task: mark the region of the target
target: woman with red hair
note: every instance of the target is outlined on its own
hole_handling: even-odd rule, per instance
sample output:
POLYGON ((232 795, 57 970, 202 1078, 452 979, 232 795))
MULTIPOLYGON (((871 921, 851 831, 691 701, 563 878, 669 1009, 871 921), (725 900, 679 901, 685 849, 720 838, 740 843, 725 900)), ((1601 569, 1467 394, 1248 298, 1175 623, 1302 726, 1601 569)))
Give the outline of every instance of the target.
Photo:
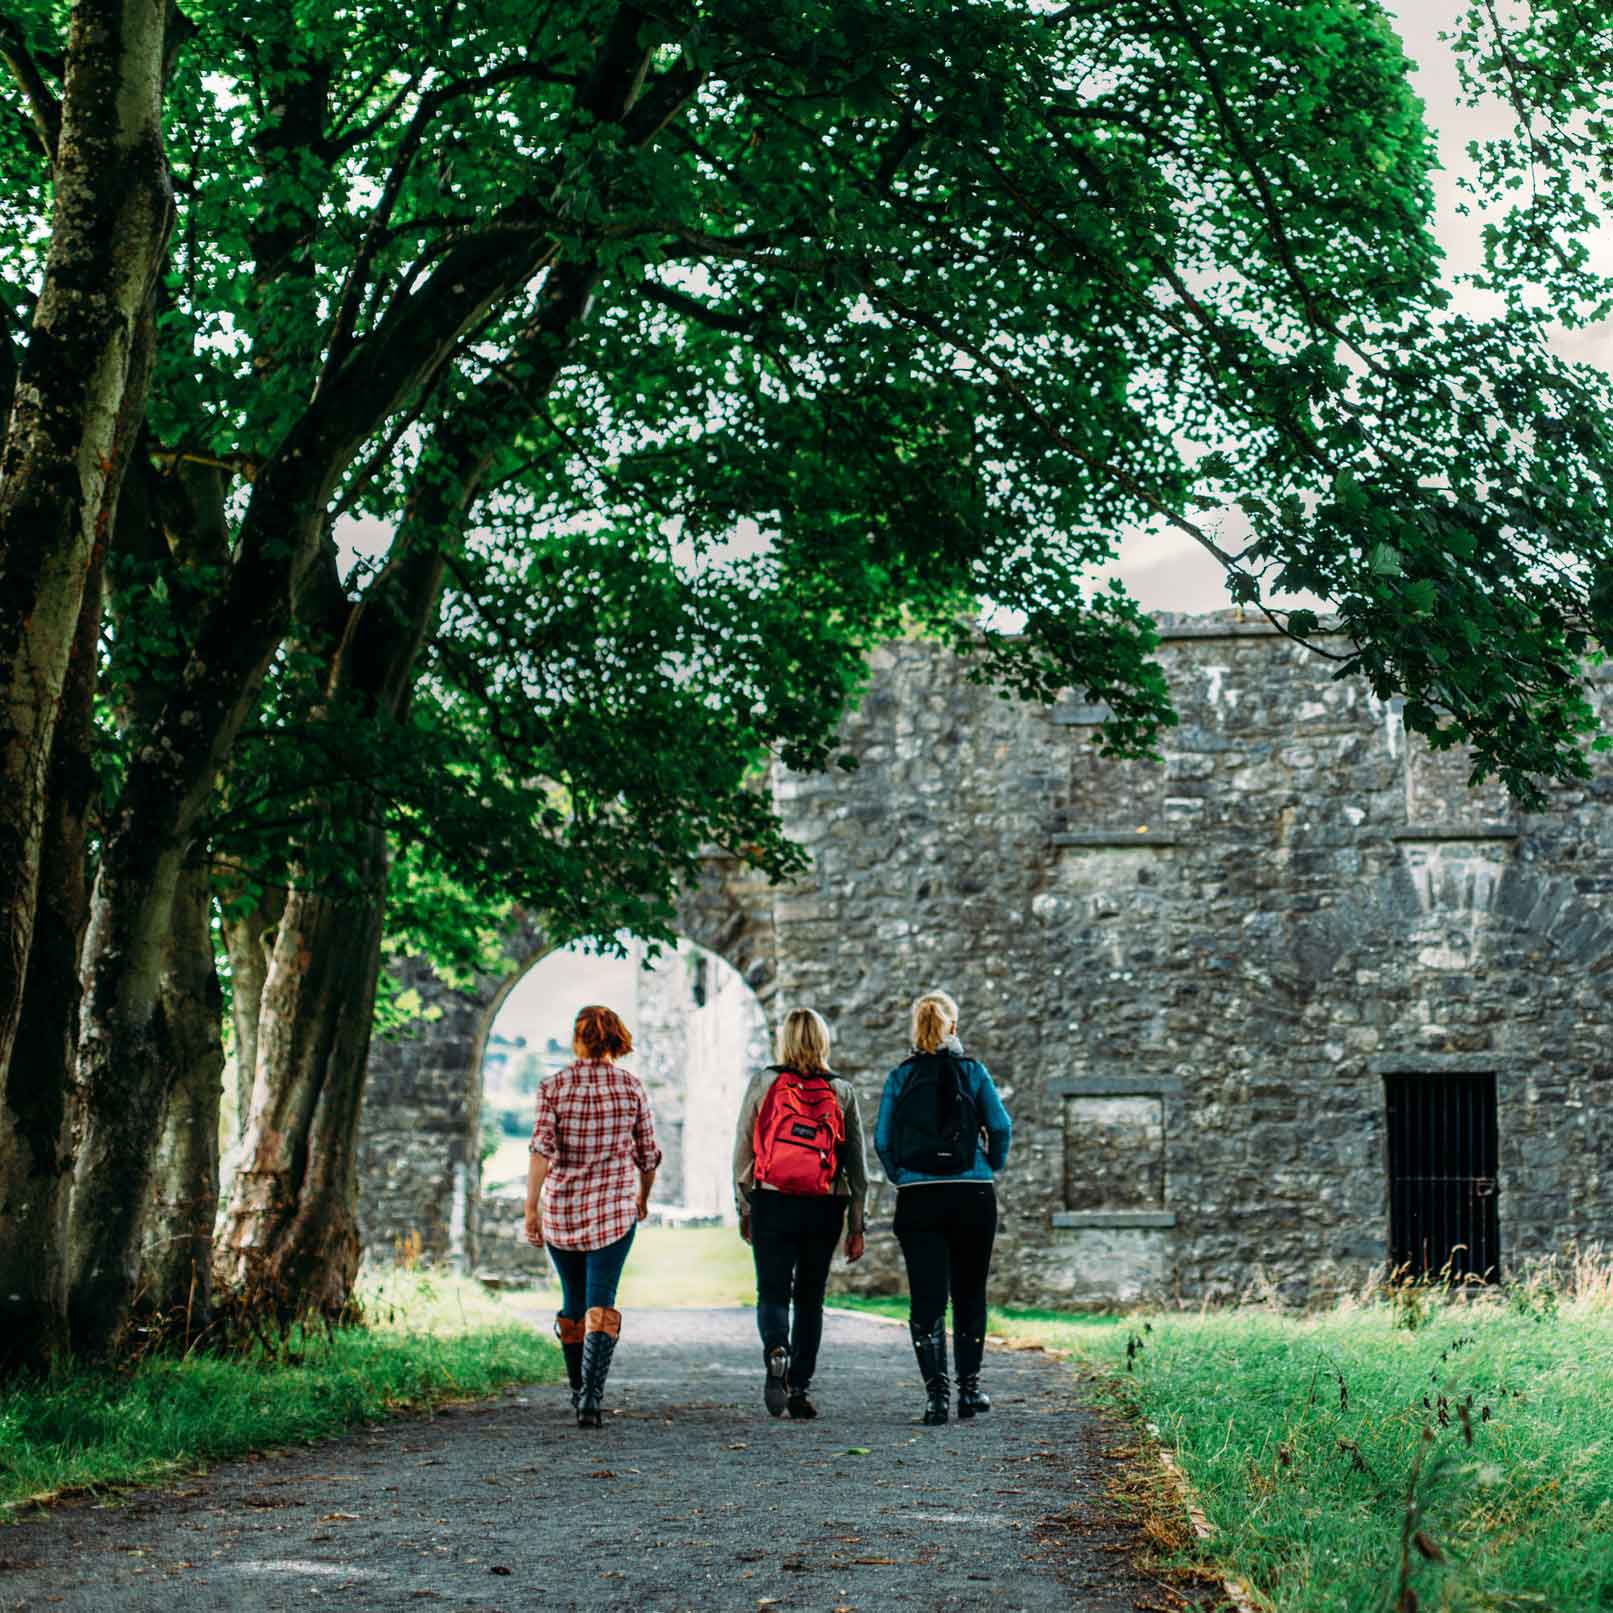
POLYGON ((532 1246, 547 1247, 561 1283, 562 1299, 555 1326, 563 1350, 579 1427, 600 1427, 604 1388, 622 1323, 614 1298, 638 1222, 647 1216, 649 1196, 660 1160, 648 1095, 637 1077, 615 1061, 632 1050, 632 1038, 619 1016, 607 1007, 592 1005, 581 1009, 574 1023, 574 1061, 540 1083, 532 1138, 525 1215, 525 1235, 532 1246))

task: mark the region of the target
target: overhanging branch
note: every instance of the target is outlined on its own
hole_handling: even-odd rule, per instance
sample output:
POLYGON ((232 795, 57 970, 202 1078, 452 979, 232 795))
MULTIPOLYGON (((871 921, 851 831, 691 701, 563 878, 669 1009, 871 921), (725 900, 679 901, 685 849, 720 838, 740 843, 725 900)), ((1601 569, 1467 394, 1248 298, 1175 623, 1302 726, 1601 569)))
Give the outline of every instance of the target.
POLYGON ((747 334, 755 330, 760 322, 758 316, 727 313, 714 308, 694 297, 647 278, 640 282, 638 289, 650 301, 714 330, 729 334, 747 334))
POLYGON ((61 107, 59 99, 46 82, 29 50, 20 26, 14 19, 0 16, 0 56, 4 57, 25 98, 35 134, 47 158, 54 164, 61 130, 61 107))

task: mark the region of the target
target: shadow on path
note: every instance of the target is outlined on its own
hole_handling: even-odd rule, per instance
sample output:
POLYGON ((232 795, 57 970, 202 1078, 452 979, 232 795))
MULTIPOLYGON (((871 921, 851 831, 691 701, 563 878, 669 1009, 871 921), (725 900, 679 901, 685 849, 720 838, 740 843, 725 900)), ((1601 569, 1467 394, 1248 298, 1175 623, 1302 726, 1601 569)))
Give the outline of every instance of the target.
POLYGON ((1128 1613, 1177 1605, 1173 1596, 1127 1567, 1133 1539, 1106 1514, 1104 1430, 1076 1399, 1068 1370, 1038 1353, 991 1350, 983 1377, 997 1408, 985 1419, 933 1429, 917 1425, 922 1396, 905 1330, 860 1317, 830 1315, 815 1393, 822 1414, 816 1422, 772 1421, 761 1405, 760 1352, 749 1311, 626 1312, 603 1431, 578 1433, 563 1386, 546 1386, 365 1430, 315 1447, 227 1463, 174 1489, 140 1491, 111 1506, 75 1500, 0 1533, 0 1608, 167 1613, 220 1609, 246 1613, 314 1606, 363 1610, 440 1606, 470 1613, 629 1608, 649 1613, 823 1613, 992 1609, 996 1613, 1128 1613))

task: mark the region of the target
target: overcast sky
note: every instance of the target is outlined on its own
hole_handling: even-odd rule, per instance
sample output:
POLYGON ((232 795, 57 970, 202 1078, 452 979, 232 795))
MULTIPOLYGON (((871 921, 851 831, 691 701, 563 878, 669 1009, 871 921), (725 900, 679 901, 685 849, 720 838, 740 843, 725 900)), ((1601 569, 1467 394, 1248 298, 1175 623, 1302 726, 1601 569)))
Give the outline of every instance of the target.
POLYGON ((630 959, 602 957, 570 949, 548 955, 524 974, 509 993, 494 1023, 498 1035, 511 1039, 525 1037, 530 1047, 539 1052, 550 1035, 569 1047, 572 1022, 577 1011, 586 1004, 601 1002, 618 1012, 636 1037, 636 964, 630 959))

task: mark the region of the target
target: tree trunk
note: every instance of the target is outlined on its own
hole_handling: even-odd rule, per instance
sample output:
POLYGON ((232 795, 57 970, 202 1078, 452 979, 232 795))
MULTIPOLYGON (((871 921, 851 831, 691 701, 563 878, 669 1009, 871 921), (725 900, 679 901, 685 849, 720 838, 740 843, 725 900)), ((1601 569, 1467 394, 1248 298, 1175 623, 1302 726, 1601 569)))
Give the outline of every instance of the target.
MULTIPOLYGON (((0 1076, 9 1072, 33 936, 46 820, 45 777, 100 518, 109 517, 115 499, 116 433, 126 398, 140 312, 148 300, 172 220, 172 198, 162 146, 161 109, 167 0, 78 0, 72 10, 60 134, 54 161, 54 211, 43 284, 26 350, 18 367, 0 474, 0 963, 0 1076)), ((0 1116, 0 1170, 26 1153, 9 1100, 0 1116)), ((17 1184, 0 1182, 0 1196, 11 1201, 17 1184)))
POLYGON ((109 892, 105 861, 97 878, 85 948, 85 1008, 80 1030, 80 1065, 85 1127, 73 1186, 69 1242, 71 1267, 69 1311, 74 1351, 93 1359, 115 1349, 137 1290, 144 1229, 153 1191, 155 1156, 177 1067, 161 993, 167 937, 182 876, 181 857, 166 852, 155 859, 142 893, 146 913, 160 908, 163 922, 159 934, 152 925, 131 938, 119 923, 117 895, 109 892), (97 995, 123 1012, 97 1011, 97 995))
POLYGON ((267 978, 272 935, 284 909, 284 895, 266 895, 246 911, 233 910, 224 918, 223 933, 230 965, 237 1110, 235 1139, 238 1143, 247 1129, 258 1054, 258 1030, 261 1001, 267 978))
POLYGON ((212 944, 210 877, 205 863, 186 868, 175 895, 174 920, 160 984, 161 1013, 176 1071, 157 1152, 151 1209, 141 1266, 137 1317, 168 1341, 188 1343, 205 1329, 211 1316, 211 1257, 218 1198, 220 1092, 224 1059, 220 1028, 223 1001, 212 944))
POLYGON ((218 1283, 236 1288, 239 1304, 271 1309, 282 1323, 310 1313, 337 1321, 347 1310, 360 1253, 354 1193, 357 1135, 380 958, 386 858, 385 830, 376 826, 365 831, 354 862, 352 888, 334 896, 293 889, 279 924, 261 1002, 256 1069, 250 1116, 216 1261, 218 1283))
POLYGON ((159 713, 138 737, 120 801, 108 819, 84 952, 84 1008, 80 1027, 79 1076, 85 1100, 85 1138, 72 1207, 70 1320, 75 1351, 94 1358, 113 1349, 135 1295, 153 1157, 171 1080, 157 992, 178 877, 233 742, 250 713, 318 548, 330 496, 339 475, 371 432, 443 361, 463 331, 525 276, 504 261, 467 268, 430 313, 414 306, 366 365, 352 359, 292 429, 256 479, 228 583, 200 623, 187 664, 159 713))
POLYGON ((67 1345, 67 1222, 71 1161, 71 1077, 80 997, 79 958, 88 912, 88 820, 96 788, 91 749, 101 607, 101 552, 98 548, 81 608, 78 632, 66 678, 49 768, 37 913, 21 1011, 4 1093, 19 1153, 4 1160, 6 1197, 0 1216, 0 1373, 44 1369, 67 1345))
MULTIPOLYGON (((104 843, 86 949, 79 1073, 86 1097, 85 1176, 73 1199, 71 1318, 75 1348, 90 1356, 108 1351, 125 1321, 134 1292, 141 1226, 150 1187, 149 1163, 167 1096, 157 998, 157 959, 190 838, 290 621, 319 546, 331 492, 361 444, 446 364, 460 338, 554 258, 558 247, 522 234, 493 248, 483 241, 449 248, 418 292, 395 303, 293 424, 255 480, 227 585, 195 634, 190 659, 170 699, 142 737, 104 843)), ((253 1109, 265 1109, 260 1137, 251 1124, 232 1196, 230 1246, 242 1252, 219 1269, 232 1282, 274 1241, 267 1228, 299 1228, 318 1208, 278 1202, 277 1192, 335 1192, 356 1140, 349 1136, 319 1158, 287 1156, 275 1116, 312 1105, 321 1125, 356 1124, 361 1067, 354 1092, 334 1091, 325 1104, 320 1050, 367 1049, 379 950, 381 883, 357 934, 321 924, 326 912, 351 906, 340 898, 305 892, 307 915, 288 908, 276 941, 259 1032, 258 1069, 274 1055, 266 1039, 275 996, 318 1003, 294 978, 338 975, 354 955, 365 972, 344 1005, 320 1007, 346 1019, 333 1032, 324 1019, 285 1037, 294 1091, 282 1098, 254 1089, 253 1109), (332 938, 338 959, 302 965, 286 939, 304 932, 332 938)), ((621 117, 637 95, 647 54, 636 42, 644 18, 624 6, 601 46, 599 62, 578 97, 600 119, 621 117)), ((340 1235, 333 1226, 329 1239, 337 1268, 340 1235)), ((297 1261, 289 1255, 275 1269, 293 1273, 297 1261)), ((309 1295, 316 1308, 329 1310, 325 1296, 309 1295)), ((596 269, 575 271, 592 282, 596 269)))
MULTIPOLYGON (((339 1316, 349 1300, 358 1258, 354 1163, 384 925, 385 833, 378 826, 359 861, 356 895, 334 898, 300 886, 289 895, 261 1005, 252 1110, 218 1258, 217 1281, 273 1295, 283 1317, 306 1313, 339 1316), (310 1161, 320 1158, 321 1170, 297 1163, 306 1128, 310 1161)), ((382 722, 403 721, 411 701, 419 653, 435 628, 447 553, 460 543, 465 519, 499 448, 530 417, 531 399, 549 390, 568 355, 598 277, 592 265, 565 265, 550 277, 528 338, 520 385, 493 396, 481 415, 455 413, 438 422, 392 555, 355 609, 332 659, 326 690, 356 702, 382 722)), ((375 809, 361 798, 351 810, 368 814, 375 809)))

